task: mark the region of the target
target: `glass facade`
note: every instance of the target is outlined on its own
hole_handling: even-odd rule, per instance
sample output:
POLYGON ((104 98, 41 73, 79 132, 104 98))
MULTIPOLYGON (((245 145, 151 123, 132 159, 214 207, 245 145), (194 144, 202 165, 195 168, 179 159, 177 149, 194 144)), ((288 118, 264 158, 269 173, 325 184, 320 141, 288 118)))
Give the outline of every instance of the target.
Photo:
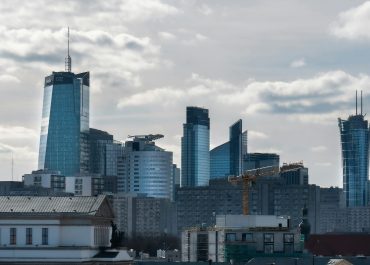
POLYGON ((221 178, 225 177, 230 175, 230 144, 231 143, 228 142, 216 147, 210 151, 210 179, 221 178))
POLYGON ((210 178, 210 154, 209 150, 210 142, 210 123, 208 110, 206 109, 195 107, 187 107, 187 123, 183 125, 182 150, 182 155, 181 159, 182 163, 181 168, 181 187, 190 186, 207 186, 210 178))
POLYGON ((279 167, 279 163, 280 159, 279 155, 272 153, 248 153, 244 158, 244 170, 252 170, 258 168, 264 167, 273 166, 279 167))
POLYGON ((368 167, 369 159, 369 136, 368 121, 364 120, 364 115, 355 115, 350 117, 346 120, 338 119, 342 151, 343 181, 343 190, 345 195, 346 207, 362 206, 366 206, 368 199, 368 175, 369 171, 368 167))
POLYGON ((118 176, 117 182, 120 183, 124 182, 123 186, 127 188, 126 192, 143 193, 150 197, 161 198, 165 198, 173 200, 174 191, 173 178, 173 153, 165 150, 155 145, 153 141, 148 141, 135 138, 133 141, 127 141, 125 144, 125 148, 123 160, 123 169, 124 173, 122 176, 118 176))
POLYGON ((243 170, 243 158, 244 156, 247 152, 247 132, 246 130, 243 134, 242 129, 242 120, 239 120, 233 124, 229 129, 230 149, 230 175, 234 175, 236 176, 241 174, 243 170))
POLYGON ((53 74, 45 78, 44 95, 41 128, 38 167, 44 169, 59 170, 61 174, 69 176, 80 173, 87 173, 89 169, 89 144, 88 140, 89 130, 89 72, 77 74, 69 72, 53 72, 53 74))

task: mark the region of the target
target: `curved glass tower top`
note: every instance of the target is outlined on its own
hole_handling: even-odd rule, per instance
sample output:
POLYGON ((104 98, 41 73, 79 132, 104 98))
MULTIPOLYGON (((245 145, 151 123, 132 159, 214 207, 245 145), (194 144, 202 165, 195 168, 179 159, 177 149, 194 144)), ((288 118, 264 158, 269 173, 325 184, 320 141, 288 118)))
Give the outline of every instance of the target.
POLYGON ((89 72, 75 74, 71 72, 55 72, 45 78, 43 106, 40 139, 38 169, 44 169, 57 170, 67 176, 88 172, 89 164, 88 142, 89 124, 89 72))

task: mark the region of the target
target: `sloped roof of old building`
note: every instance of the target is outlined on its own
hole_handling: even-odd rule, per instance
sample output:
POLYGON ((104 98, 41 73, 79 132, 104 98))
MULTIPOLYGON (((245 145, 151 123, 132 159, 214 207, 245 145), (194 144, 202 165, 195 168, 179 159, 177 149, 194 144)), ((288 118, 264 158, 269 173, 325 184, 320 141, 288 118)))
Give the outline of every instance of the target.
MULTIPOLYGON (((0 216, 6 214, 20 214, 43 215, 47 214, 88 215, 95 216, 98 212, 102 212, 101 207, 108 202, 105 195, 100 195, 95 197, 91 196, 81 197, 58 197, 36 196, 0 196, 0 216)), ((111 218, 108 213, 106 217, 111 218)))

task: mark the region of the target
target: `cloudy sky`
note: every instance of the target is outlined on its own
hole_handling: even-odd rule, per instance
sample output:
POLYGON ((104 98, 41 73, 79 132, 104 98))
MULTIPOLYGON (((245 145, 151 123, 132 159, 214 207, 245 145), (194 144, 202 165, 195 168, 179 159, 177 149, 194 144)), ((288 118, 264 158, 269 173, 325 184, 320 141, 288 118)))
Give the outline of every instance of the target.
POLYGON ((232 0, 179 0, 175 1, 155 0, 54 1, 38 0, 2 0, 0 4, 0 70, 0 179, 11 180, 11 153, 14 154, 14 179, 20 180, 22 175, 36 169, 42 104, 44 77, 54 71, 63 70, 66 51, 66 26, 71 27, 71 53, 74 72, 91 70, 91 126, 111 132, 117 140, 124 140, 129 134, 162 133, 166 138, 157 141, 158 145, 174 152, 174 161, 180 163, 180 140, 186 105, 204 106, 210 110, 211 126, 211 148, 228 140, 228 127, 239 118, 243 119, 245 129, 249 130, 249 152, 279 152, 282 162, 304 161, 310 172, 310 182, 325 186, 342 186, 339 137, 337 119, 354 113, 355 89, 364 90, 364 112, 370 111, 370 1, 346 0, 232 0))

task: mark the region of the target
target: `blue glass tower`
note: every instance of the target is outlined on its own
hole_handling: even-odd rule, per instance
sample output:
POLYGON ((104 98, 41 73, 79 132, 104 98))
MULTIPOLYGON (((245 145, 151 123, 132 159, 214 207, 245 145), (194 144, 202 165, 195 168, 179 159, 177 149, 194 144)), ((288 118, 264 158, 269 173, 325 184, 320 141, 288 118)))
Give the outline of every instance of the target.
POLYGON ((210 122, 208 109, 196 107, 187 107, 186 118, 186 124, 183 125, 182 149, 181 160, 182 163, 181 168, 181 187, 190 186, 203 186, 208 185, 210 176, 210 154, 209 150, 210 144, 210 122))
POLYGON ((40 139, 38 169, 47 169, 60 171, 64 175, 69 176, 81 173, 87 173, 89 169, 89 144, 88 140, 89 130, 89 72, 75 74, 71 72, 71 60, 68 47, 68 55, 66 58, 66 72, 54 72, 45 78, 42 117, 40 139))
POLYGON ((232 175, 236 176, 241 174, 243 170, 243 161, 244 157, 247 153, 247 132, 246 130, 243 134, 242 129, 242 120, 240 119, 232 125, 231 125, 229 129, 230 157, 230 175, 232 175))
POLYGON ((369 134, 368 121, 364 120, 364 116, 362 113, 362 92, 361 95, 361 113, 357 115, 357 90, 356 92, 356 115, 352 115, 346 120, 338 119, 342 151, 343 181, 343 190, 345 195, 346 205, 348 207, 363 206, 367 205, 368 199, 368 185, 369 163, 369 134))
POLYGON ((230 142, 227 142, 214 148, 210 151, 210 179, 221 178, 223 178, 230 175, 230 142))

